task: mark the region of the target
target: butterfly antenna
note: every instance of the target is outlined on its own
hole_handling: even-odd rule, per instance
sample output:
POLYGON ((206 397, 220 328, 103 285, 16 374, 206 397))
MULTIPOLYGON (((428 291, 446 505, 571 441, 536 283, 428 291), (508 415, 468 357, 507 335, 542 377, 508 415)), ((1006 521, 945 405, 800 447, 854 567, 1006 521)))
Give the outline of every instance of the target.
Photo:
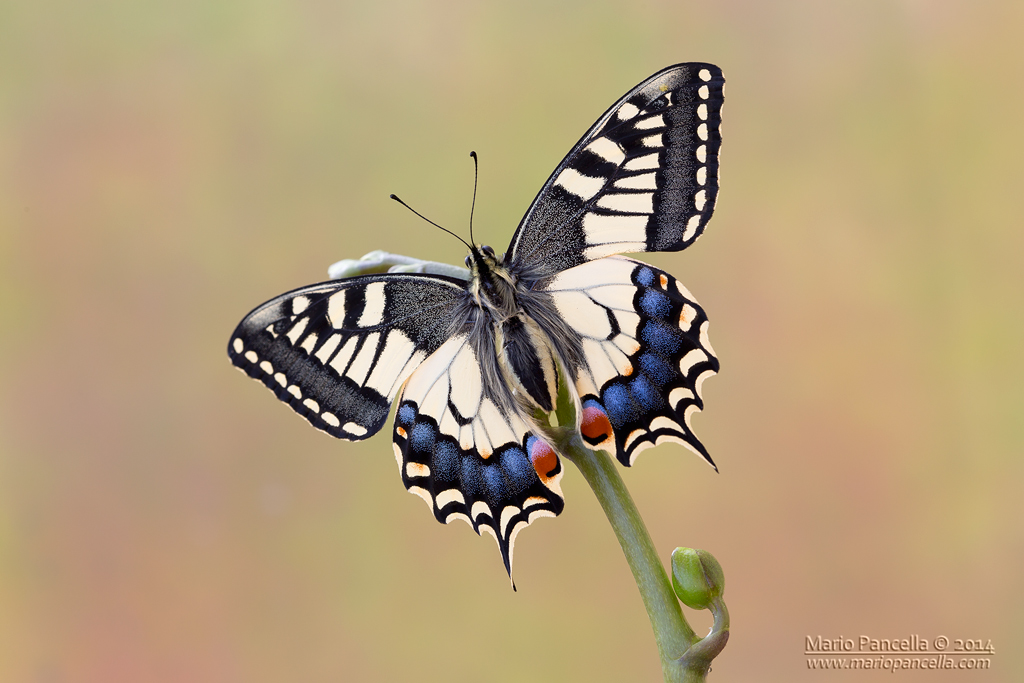
POLYGON ((396 201, 416 215, 431 224, 445 232, 455 237, 472 251, 472 246, 468 244, 458 235, 424 216, 408 205, 395 194, 391 194, 390 198, 396 201))
POLYGON ((475 210, 475 202, 477 193, 478 175, 478 157, 476 151, 471 151, 470 156, 474 162, 474 185, 469 224, 471 243, 476 244, 473 236, 473 218, 475 210))

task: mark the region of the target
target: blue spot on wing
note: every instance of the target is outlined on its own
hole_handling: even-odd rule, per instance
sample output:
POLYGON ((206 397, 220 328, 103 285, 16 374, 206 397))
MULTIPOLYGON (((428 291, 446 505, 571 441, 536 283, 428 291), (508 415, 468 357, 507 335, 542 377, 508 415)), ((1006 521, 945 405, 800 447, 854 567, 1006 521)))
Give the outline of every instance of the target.
POLYGON ((685 338, 679 330, 659 320, 647 320, 641 332, 641 340, 654 352, 666 357, 671 357, 679 351, 685 338))
POLYGON ((397 421, 400 425, 405 426, 411 425, 415 419, 417 411, 414 407, 408 404, 404 404, 398 409, 397 416, 397 421))
POLYGON ((483 491, 483 484, 481 480, 481 475, 479 463, 476 459, 469 457, 461 459, 461 489, 466 499, 467 507, 471 506, 473 500, 479 500, 483 491))
POLYGON ((645 352, 638 357, 638 365, 642 373, 646 376, 659 388, 663 386, 679 375, 678 371, 664 361, 661 356, 654 354, 645 352))
POLYGON ((652 383, 643 375, 637 375, 630 383, 630 392, 640 406, 646 410, 651 411, 657 410, 665 406, 665 401, 662 395, 652 383))
POLYGON ((666 295, 661 292, 654 290, 646 290, 640 297, 639 306, 642 312, 653 318, 666 319, 671 315, 672 306, 671 301, 666 295))
POLYGON ((509 496, 508 489, 504 476, 500 467, 496 465, 490 464, 483 467, 483 477, 487 495, 487 499, 491 504, 492 509, 495 515, 500 514, 500 507, 493 509, 497 506, 501 506, 503 500, 507 500, 509 496))
POLYGON ((636 282, 646 287, 649 287, 653 285, 657 279, 655 273, 651 268, 643 266, 639 268, 636 272, 635 278, 636 282))
POLYGON ((412 450, 423 453, 428 453, 433 449, 436 437, 435 431, 432 425, 420 422, 414 425, 409 433, 409 442, 412 450))
POLYGON ((526 489, 531 485, 536 477, 534 469, 525 452, 519 447, 514 447, 503 452, 500 457, 500 465, 508 479, 509 484, 515 495, 526 489))
POLYGON ((614 429, 618 429, 634 420, 638 414, 628 389, 620 384, 613 384, 606 388, 601 398, 614 429))
POLYGON ((435 482, 457 484, 459 480, 460 467, 462 458, 459 449, 451 442, 444 440, 436 444, 432 464, 432 472, 435 482))

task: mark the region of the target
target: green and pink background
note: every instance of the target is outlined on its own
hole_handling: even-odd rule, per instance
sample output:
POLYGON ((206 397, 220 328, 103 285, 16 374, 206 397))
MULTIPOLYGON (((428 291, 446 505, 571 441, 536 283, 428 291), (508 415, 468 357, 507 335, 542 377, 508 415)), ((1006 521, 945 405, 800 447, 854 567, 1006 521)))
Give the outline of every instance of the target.
MULTIPOLYGON (((400 483, 387 434, 353 445, 316 432, 229 364, 225 350, 231 330, 250 308, 283 291, 324 279, 329 263, 379 249, 459 264, 465 248, 388 200, 392 191, 435 220, 465 235, 472 184, 471 149, 482 159, 475 235, 500 251, 550 170, 602 111, 633 85, 668 64, 696 59, 721 65, 727 80, 719 206, 702 240, 684 252, 649 257, 689 287, 707 311, 723 372, 704 386, 707 409, 693 423, 722 472, 673 444, 646 452, 624 477, 665 559, 677 544, 710 550, 724 566, 732 636, 709 681, 1024 681, 1024 276, 1024 3, 1006 1, 898 0, 667 2, 428 2, 13 0, 0 8, 0 680, 17 683, 438 681, 467 682, 658 681, 661 673, 647 618, 613 535, 578 471, 567 464, 564 515, 538 522, 518 537, 513 594, 492 538, 440 525, 400 483), (996 649, 989 672, 809 672, 805 637, 903 637, 990 638, 996 649)), ((711 618, 690 614, 702 634, 711 618)))

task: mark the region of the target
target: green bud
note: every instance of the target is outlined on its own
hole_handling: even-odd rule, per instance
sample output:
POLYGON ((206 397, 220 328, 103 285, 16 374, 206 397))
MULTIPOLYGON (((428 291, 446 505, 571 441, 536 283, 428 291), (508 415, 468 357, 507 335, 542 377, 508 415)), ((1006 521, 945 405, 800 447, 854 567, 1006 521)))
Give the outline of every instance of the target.
POLYGON ((672 582, 674 590, 679 599, 687 606, 694 609, 707 609, 713 600, 721 596, 724 590, 724 573, 718 561, 707 551, 688 548, 676 548, 671 555, 672 571, 672 582))

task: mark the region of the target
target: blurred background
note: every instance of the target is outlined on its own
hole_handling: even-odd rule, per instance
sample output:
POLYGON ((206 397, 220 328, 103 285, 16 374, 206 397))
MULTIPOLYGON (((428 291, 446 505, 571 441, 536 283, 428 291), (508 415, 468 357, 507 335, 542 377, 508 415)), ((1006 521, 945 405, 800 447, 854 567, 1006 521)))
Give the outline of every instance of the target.
MULTIPOLYGON (((840 674, 807 671, 805 637, 990 638, 995 648, 990 672, 948 672, 949 681, 1024 681, 1024 342, 1024 3, 935 0, 803 2, 423 2, 16 0, 0 6, 0 680, 17 682, 658 681, 661 673, 647 617, 613 534, 577 470, 567 465, 564 515, 536 523, 518 538, 513 594, 492 539, 438 524, 399 480, 387 435, 350 445, 317 432, 227 362, 228 335, 247 310, 284 290, 325 279, 328 263, 379 249, 461 264, 465 249, 386 199, 394 191, 433 219, 465 234, 472 184, 471 149, 481 156, 476 236, 501 250, 540 185, 579 136, 622 93, 663 66, 690 59, 719 63, 728 79, 719 209, 699 244, 682 253, 649 257, 687 285, 707 310, 723 372, 705 385, 706 410, 694 423, 722 472, 672 444, 647 452, 624 477, 665 559, 677 544, 709 549, 724 565, 733 636, 710 676, 720 681, 896 680, 887 672, 840 674)), ((899 681, 936 681, 944 675, 906 673, 899 681)), ((698 632, 711 625, 706 613, 689 614, 698 632)))

